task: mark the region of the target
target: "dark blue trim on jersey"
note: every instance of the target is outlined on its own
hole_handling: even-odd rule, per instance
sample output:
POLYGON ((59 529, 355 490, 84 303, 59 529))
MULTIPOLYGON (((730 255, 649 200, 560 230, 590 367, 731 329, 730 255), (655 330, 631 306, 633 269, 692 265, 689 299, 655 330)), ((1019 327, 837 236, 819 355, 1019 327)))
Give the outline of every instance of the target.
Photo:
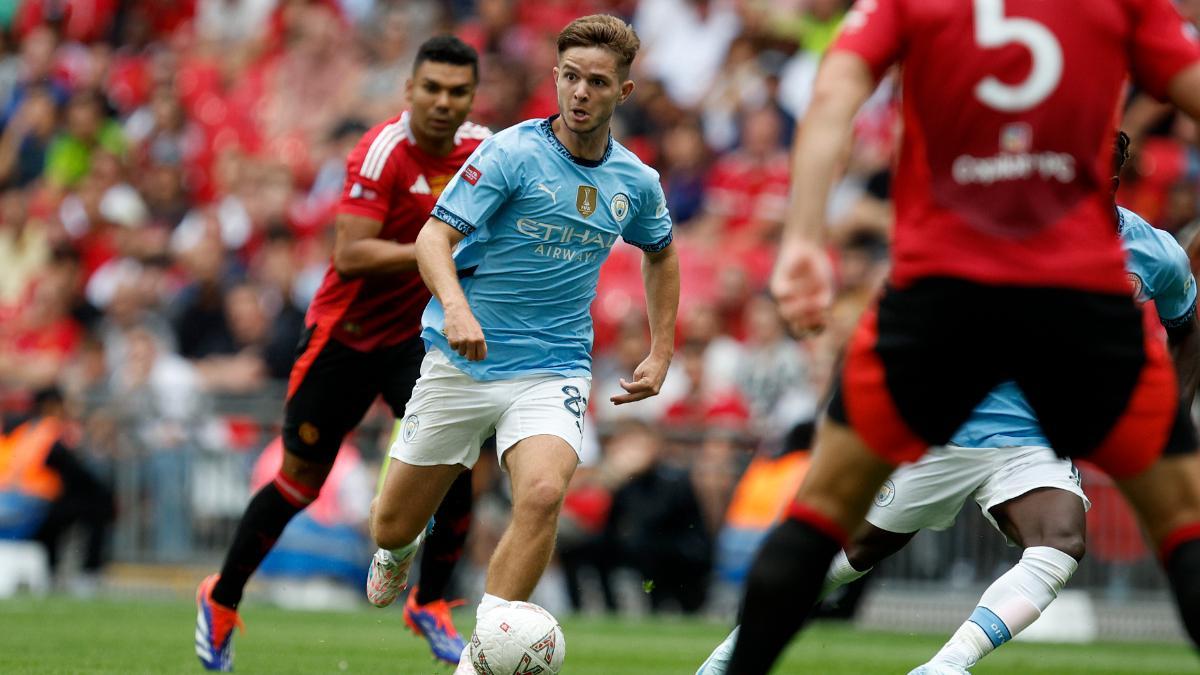
POLYGON ((614 146, 612 137, 610 132, 606 149, 600 160, 591 160, 576 156, 565 147, 555 134, 552 127, 552 122, 561 115, 556 113, 538 123, 538 128, 541 133, 560 155, 578 165, 590 168, 600 167, 611 156, 614 146))
POLYGON ((1160 317, 1160 321, 1163 326, 1168 329, 1178 328, 1186 325, 1191 322, 1197 311, 1197 304, 1194 300, 1189 310, 1179 317, 1171 319, 1164 319, 1160 317))
POLYGON ((626 239, 626 242, 643 250, 648 253, 656 253, 661 251, 671 244, 673 240, 673 230, 664 237, 653 244, 643 244, 626 239))
POLYGON ((444 222, 465 235, 469 235, 477 228, 465 219, 450 211, 439 204, 435 206, 431 216, 444 222))

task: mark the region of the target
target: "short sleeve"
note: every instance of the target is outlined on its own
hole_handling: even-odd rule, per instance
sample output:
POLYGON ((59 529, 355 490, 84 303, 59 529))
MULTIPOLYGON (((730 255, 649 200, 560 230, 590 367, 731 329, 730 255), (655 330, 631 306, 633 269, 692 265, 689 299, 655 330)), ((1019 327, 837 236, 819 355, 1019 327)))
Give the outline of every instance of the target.
POLYGON ((388 146, 384 133, 365 135, 347 159, 346 176, 337 212, 366 217, 382 222, 386 220, 390 207, 398 172, 398 162, 394 143, 388 146), (377 154, 386 149, 388 154, 381 157, 377 154))
POLYGON ((1195 29, 1186 23, 1170 0, 1136 0, 1135 7, 1137 14, 1133 19, 1132 43, 1127 47, 1131 60, 1131 69, 1136 83, 1152 95, 1161 100, 1165 100, 1170 81, 1189 65, 1200 61, 1200 46, 1195 29))
POLYGON ((843 22, 839 33, 830 50, 855 53, 866 61, 876 79, 881 78, 884 72, 899 59, 903 42, 899 0, 857 0, 843 22))
POLYGON ((1164 246, 1164 252, 1155 273, 1153 298, 1160 319, 1164 326, 1171 328, 1182 324, 1190 320, 1196 309, 1197 289, 1186 252, 1179 246, 1171 235, 1165 232, 1155 231, 1156 235, 1164 246))
POLYGON ((649 253, 654 253, 665 249, 673 240, 673 226, 666 204, 666 199, 659 182, 656 176, 644 190, 638 205, 638 210, 622 230, 622 238, 627 242, 649 253))
POLYGON ((433 211, 433 216, 455 228, 465 235, 469 235, 479 227, 485 226, 487 222, 518 187, 516 178, 517 170, 509 154, 496 140, 501 136, 491 136, 483 141, 471 155, 455 177, 446 185, 433 211))

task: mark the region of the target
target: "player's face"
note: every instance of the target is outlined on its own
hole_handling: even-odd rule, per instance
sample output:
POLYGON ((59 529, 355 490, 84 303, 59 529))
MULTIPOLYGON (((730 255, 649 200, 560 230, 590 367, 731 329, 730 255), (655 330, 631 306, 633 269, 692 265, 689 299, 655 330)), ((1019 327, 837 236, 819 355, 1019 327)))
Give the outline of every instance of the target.
POLYGON ((625 101, 632 92, 634 85, 633 81, 621 78, 616 53, 601 47, 573 47, 562 53, 554 70, 559 111, 567 129, 578 134, 588 134, 606 127, 617 105, 625 101))
POLYGON ((416 70, 405 86, 411 112, 410 123, 415 132, 433 140, 444 140, 453 137, 457 129, 465 120, 470 111, 476 87, 476 83, 471 66, 425 61, 416 70))

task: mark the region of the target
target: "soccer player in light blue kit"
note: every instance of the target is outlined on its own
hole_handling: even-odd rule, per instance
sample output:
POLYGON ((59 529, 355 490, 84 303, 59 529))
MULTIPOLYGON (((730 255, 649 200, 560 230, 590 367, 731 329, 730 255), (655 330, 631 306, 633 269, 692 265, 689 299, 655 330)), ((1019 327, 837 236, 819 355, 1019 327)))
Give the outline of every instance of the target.
MULTIPOLYGON (((897 469, 881 488, 862 528, 844 551, 838 552, 826 575, 822 596, 859 578, 885 558, 902 549, 920 529, 943 530, 951 526, 967 498, 975 499, 987 521, 1024 550, 1020 561, 986 590, 974 611, 933 659, 912 671, 909 675, 959 675, 1035 621, 1070 579, 1084 553, 1086 508, 1090 505, 1079 484, 1079 473, 1069 460, 1056 457, 1034 414, 1015 382, 998 385, 978 406, 948 446, 933 448, 918 461, 897 469)), ((1184 396, 1190 401, 1200 377, 1200 334, 1196 311, 1197 292, 1186 253, 1168 232, 1156 229, 1130 210, 1116 208, 1120 235, 1133 292, 1140 303, 1152 301, 1165 328, 1184 396)), ((696 675, 725 675, 738 633, 736 629, 703 664, 696 675)), ((1119 132, 1113 167, 1118 175, 1128 153, 1128 136, 1119 132)))
POLYGON ((434 297, 424 313, 422 336, 429 348, 397 439, 389 451, 393 459, 370 523, 379 549, 369 571, 368 596, 392 594, 403 584, 421 532, 454 478, 477 461, 481 443, 495 432, 501 467, 509 473, 513 492, 512 521, 492 556, 479 615, 508 601, 527 600, 551 557, 562 498, 578 463, 590 385, 592 326, 589 309, 596 292, 599 268, 619 238, 644 250, 643 275, 651 333, 651 352, 611 402, 620 405, 657 395, 671 361, 680 281, 671 223, 657 174, 610 137, 609 125, 615 106, 628 99, 635 85, 627 76, 639 42, 631 27, 613 16, 596 15, 573 20, 558 37, 558 63, 554 70, 560 115, 521 123, 485 140, 445 189, 416 242, 418 266, 434 297))

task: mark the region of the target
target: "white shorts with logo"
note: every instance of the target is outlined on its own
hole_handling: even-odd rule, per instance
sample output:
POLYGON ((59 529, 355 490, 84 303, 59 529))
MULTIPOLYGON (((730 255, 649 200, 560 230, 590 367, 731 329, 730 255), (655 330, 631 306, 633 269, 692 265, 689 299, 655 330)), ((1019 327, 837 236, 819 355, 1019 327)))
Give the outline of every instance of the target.
POLYGON ((462 464, 470 469, 478 460, 482 443, 495 432, 501 469, 505 468, 503 454, 519 441, 537 435, 552 435, 564 439, 578 454, 581 448, 590 383, 588 378, 541 374, 502 380, 484 381, 476 380, 455 367, 439 349, 431 348, 426 354, 397 438, 389 450, 390 457, 418 466, 462 464))
POLYGON ((990 508, 1040 488, 1058 488, 1077 495, 1083 502, 1085 511, 1091 506, 1080 486, 1080 473, 1069 460, 1061 459, 1049 448, 1032 446, 1000 448, 967 448, 955 446, 934 447, 918 461, 898 468, 881 487, 866 518, 872 525, 895 533, 911 533, 922 529, 943 530, 951 526, 968 498, 974 499, 989 522, 999 530, 990 508))

